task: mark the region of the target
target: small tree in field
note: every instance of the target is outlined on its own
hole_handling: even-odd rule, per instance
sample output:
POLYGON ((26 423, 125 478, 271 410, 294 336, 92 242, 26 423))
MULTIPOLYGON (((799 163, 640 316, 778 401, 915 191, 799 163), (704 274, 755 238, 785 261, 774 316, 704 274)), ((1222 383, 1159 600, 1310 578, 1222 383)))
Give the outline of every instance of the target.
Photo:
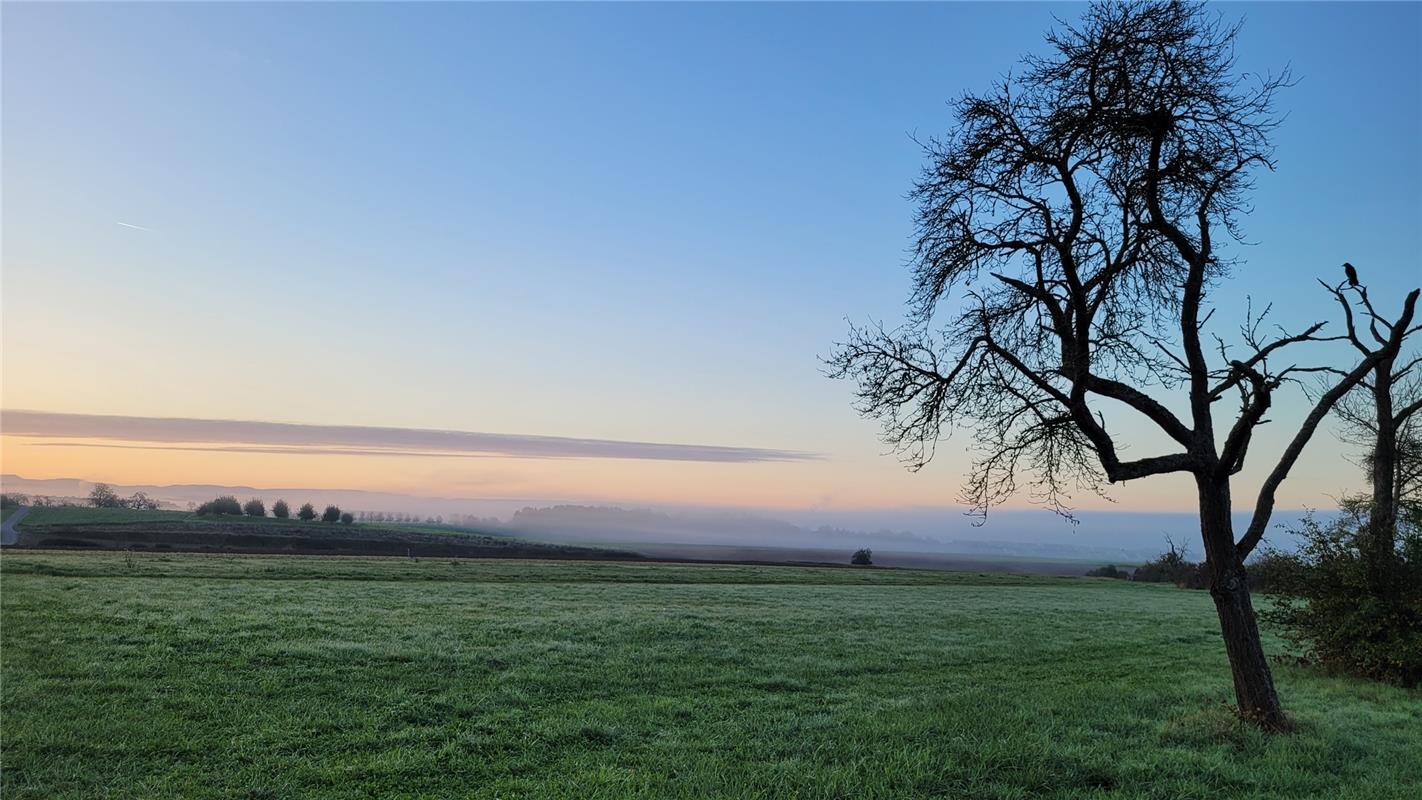
POLYGON ((872 565, 872 551, 868 548, 861 548, 852 555, 851 564, 857 566, 867 566, 872 565))
POLYGON ((312 504, 308 502, 302 505, 298 513, 298 518, 303 521, 310 521, 316 518, 317 514, 312 504))
POLYGON ((263 501, 257 498, 252 498, 243 505, 243 512, 247 515, 253 517, 265 517, 266 511, 263 501))
POLYGON ((277 518, 286 519, 290 517, 290 510, 288 505, 284 499, 279 499, 274 504, 272 508, 272 515, 277 518))
POLYGON ((334 523, 339 521, 342 513, 338 507, 334 505, 328 505, 325 510, 322 516, 323 522, 334 523))
POLYGON ((1307 412, 1257 490, 1247 528, 1235 536, 1232 485, 1279 390, 1311 368, 1281 361, 1300 346, 1320 341, 1321 322, 1297 333, 1269 333, 1251 311, 1231 341, 1211 337, 1212 293, 1234 265, 1219 243, 1237 234, 1255 169, 1272 169, 1270 136, 1277 123, 1272 101, 1289 76, 1245 77, 1234 71, 1236 32, 1198 5, 1131 1, 1093 3, 1080 24, 1048 35, 1051 55, 1027 58, 1021 70, 990 91, 958 100, 956 131, 927 147, 930 163, 912 194, 918 204, 912 322, 904 329, 857 328, 829 359, 831 376, 856 380, 859 410, 883 422, 884 436, 916 470, 930 460, 941 436, 958 426, 973 431, 975 461, 962 494, 979 515, 1028 487, 1039 501, 1068 516, 1071 490, 1101 492, 1106 484, 1166 474, 1188 475, 1194 484, 1208 578, 1241 714, 1269 730, 1287 727, 1258 632, 1244 563, 1266 532, 1279 487, 1329 410, 1382 360, 1397 353, 1411 326, 1418 292, 1409 294, 1393 324, 1377 323, 1381 343, 1336 375, 1307 412), (1127 456, 1114 424, 1127 414, 1152 427, 1169 446, 1159 454, 1127 456))
POLYGON ((342 524, 349 525, 353 524, 355 521, 355 516, 349 512, 343 512, 340 516, 340 520, 342 524))
POLYGON ((150 497, 142 491, 138 491, 122 502, 125 507, 136 510, 147 511, 158 510, 160 506, 159 501, 150 497))
POLYGON ((95 483, 89 495, 88 501, 91 506, 98 508, 124 508, 124 500, 106 483, 95 483))

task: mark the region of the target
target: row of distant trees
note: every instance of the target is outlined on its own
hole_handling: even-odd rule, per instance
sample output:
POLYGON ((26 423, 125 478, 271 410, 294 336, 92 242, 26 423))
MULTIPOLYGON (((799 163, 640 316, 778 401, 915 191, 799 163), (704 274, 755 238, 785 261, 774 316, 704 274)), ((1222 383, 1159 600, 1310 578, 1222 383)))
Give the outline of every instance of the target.
POLYGON ((422 517, 417 514, 398 512, 370 512, 360 511, 359 520, 363 522, 423 523, 432 524, 445 524, 443 515, 422 517))
POLYGON ((0 495, 0 507, 13 508, 20 506, 45 507, 72 507, 86 505, 87 499, 73 497, 46 495, 29 495, 22 493, 5 493, 0 495))
MULTIPOLYGON (((351 524, 358 522, 481 526, 486 527, 502 524, 497 518, 484 518, 473 515, 452 515, 447 522, 443 515, 427 515, 405 512, 373 511, 343 512, 338 506, 330 505, 321 513, 310 503, 306 503, 296 512, 295 517, 304 521, 315 520, 318 516, 324 521, 351 524)), ((120 495, 108 484, 96 483, 90 493, 87 502, 91 507, 142 510, 159 510, 161 503, 140 491, 126 497, 120 495)), ((266 517, 267 511, 264 501, 255 497, 243 503, 230 495, 224 495, 191 508, 201 515, 222 515, 266 517)), ((33 498, 12 493, 5 495, 7 503, 18 505, 57 505, 51 498, 37 496, 33 498)), ((271 516, 283 519, 292 518, 292 512, 285 500, 278 499, 271 507, 271 516)))
POLYGON ((128 497, 122 497, 115 492, 110 485, 103 483, 96 483, 90 493, 88 501, 91 506, 98 508, 106 508, 144 510, 157 510, 160 506, 159 501, 150 497, 140 490, 128 497))
MULTIPOLYGON (((199 516, 220 515, 260 517, 265 519, 267 511, 264 501, 259 498, 253 498, 242 504, 233 495, 224 495, 198 505, 195 510, 199 516)), ((349 512, 343 512, 337 505, 329 505, 319 515, 322 522, 333 523, 339 522, 348 525, 355 523, 355 516, 349 512)), ((279 499, 272 505, 271 516, 280 519, 289 519, 292 515, 290 507, 284 499, 279 499)), ((302 521, 312 521, 318 517, 318 513, 312 503, 307 502, 300 507, 295 516, 302 521)))

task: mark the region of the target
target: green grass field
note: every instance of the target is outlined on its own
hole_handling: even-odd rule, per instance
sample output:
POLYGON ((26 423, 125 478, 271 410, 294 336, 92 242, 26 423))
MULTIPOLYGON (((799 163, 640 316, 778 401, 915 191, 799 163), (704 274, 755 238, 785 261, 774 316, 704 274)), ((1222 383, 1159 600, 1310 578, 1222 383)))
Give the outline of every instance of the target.
POLYGON ((168 510, 140 511, 129 509, 99 508, 76 506, 33 507, 19 526, 23 527, 53 525, 118 524, 155 522, 171 522, 201 519, 191 512, 168 510))
POLYGON ((1422 695, 1281 666, 1275 675, 1299 732, 1268 738, 1237 722, 1228 710, 1229 680, 1209 599, 1204 593, 1111 581, 905 571, 599 563, 37 553, 6 553, 0 561, 0 676, 2 682, 4 798, 599 797, 911 798, 915 797, 1410 798, 1422 791, 1422 695))

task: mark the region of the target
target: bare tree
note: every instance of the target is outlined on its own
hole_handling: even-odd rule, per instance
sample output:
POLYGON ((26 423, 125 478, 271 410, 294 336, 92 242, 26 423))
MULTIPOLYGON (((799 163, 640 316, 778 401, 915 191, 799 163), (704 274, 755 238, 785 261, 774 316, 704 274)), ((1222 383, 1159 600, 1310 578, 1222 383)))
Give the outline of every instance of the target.
POLYGON ((159 510, 161 503, 157 500, 152 498, 142 491, 138 491, 123 501, 125 507, 136 510, 147 511, 159 510))
POLYGON ((1235 344, 1205 342, 1212 292, 1234 264, 1217 248, 1217 237, 1234 238, 1255 168, 1272 169, 1273 98, 1289 81, 1287 73, 1250 79, 1234 74, 1233 53, 1237 30, 1194 4, 1102 1, 1091 6, 1079 24, 1048 35, 1051 55, 1025 59, 1022 72, 985 93, 959 99, 955 133, 925 145, 931 161, 912 194, 918 205, 912 320, 903 329, 855 328, 829 359, 830 376, 857 380, 858 410, 883 422, 883 435, 915 469, 929 461, 942 434, 961 426, 975 432, 974 464, 962 494, 979 515, 1022 489, 1066 516, 1073 491, 1101 492, 1105 484, 1176 472, 1194 478, 1202 541, 1240 712, 1268 729, 1286 726, 1262 648, 1243 563, 1261 539, 1273 509, 1275 493, 1331 406, 1399 345, 1413 314, 1417 293, 1408 296, 1397 324, 1383 333, 1389 344, 1364 358, 1322 393, 1259 488, 1249 527, 1236 539, 1231 516, 1231 478, 1242 470, 1253 437, 1280 387, 1317 368, 1280 363, 1286 349, 1322 340, 1322 322, 1296 333, 1264 330, 1266 311, 1248 314, 1235 344), (1106 412, 1147 419, 1171 445, 1165 453, 1127 459, 1106 412), (1240 404, 1219 441, 1215 416, 1221 400, 1236 393, 1240 404), (1183 416, 1157 396, 1163 391, 1182 397, 1183 416), (958 312, 941 323, 935 313, 951 297, 958 312))
MULTIPOLYGON (((1390 597, 1395 594, 1398 509, 1405 501, 1422 499, 1422 413, 1422 355, 1408 358, 1392 347, 1391 334, 1401 322, 1387 319, 1378 312, 1351 264, 1345 264, 1348 280, 1335 286, 1324 284, 1343 308, 1349 325, 1345 338, 1364 358, 1377 356, 1369 374, 1336 406, 1336 412, 1354 437, 1369 442, 1364 458, 1371 490, 1365 536, 1361 541, 1370 584, 1377 596, 1390 597), (1351 306, 1358 307, 1356 320, 1351 306), (1366 325, 1366 335, 1358 330, 1366 325)), ((1422 330, 1418 325, 1407 333, 1422 330)))
POLYGON ((98 508, 125 508, 125 501, 107 483, 94 483, 88 498, 89 505, 98 508))

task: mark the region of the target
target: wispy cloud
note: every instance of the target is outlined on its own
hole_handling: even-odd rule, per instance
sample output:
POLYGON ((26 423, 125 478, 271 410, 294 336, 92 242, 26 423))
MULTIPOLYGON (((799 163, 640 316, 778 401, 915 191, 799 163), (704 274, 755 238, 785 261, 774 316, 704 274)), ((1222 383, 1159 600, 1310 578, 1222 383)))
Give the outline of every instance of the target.
POLYGON ((447 458, 498 458, 497 454, 472 452, 436 452, 403 450, 377 447, 365 448, 341 448, 294 446, 192 445, 175 445, 126 443, 103 443, 84 441, 80 442, 40 442, 33 445, 40 447, 178 451, 250 454, 328 455, 350 455, 361 456, 368 455, 447 458))
POLYGON ((119 221, 116 224, 123 227, 148 232, 153 232, 152 229, 142 226, 119 221))
POLYGON ((255 421, 72 414, 24 410, 0 411, 0 430, 6 435, 60 439, 77 439, 148 444, 144 445, 107 445, 143 447, 155 444, 172 445, 171 449, 186 449, 177 445, 220 445, 241 448, 248 452, 339 453, 354 455, 498 456, 524 458, 604 458, 736 463, 814 460, 819 454, 791 450, 713 445, 646 442, 532 435, 382 427, 312 425, 255 421))

